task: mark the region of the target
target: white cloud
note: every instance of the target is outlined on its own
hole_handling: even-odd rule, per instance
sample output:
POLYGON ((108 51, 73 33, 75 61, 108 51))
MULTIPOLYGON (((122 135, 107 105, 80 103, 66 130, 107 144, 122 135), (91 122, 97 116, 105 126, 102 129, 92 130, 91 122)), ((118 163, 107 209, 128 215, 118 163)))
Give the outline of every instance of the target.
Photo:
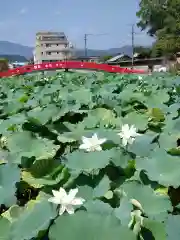
POLYGON ((23 8, 20 10, 20 14, 24 14, 27 13, 28 9, 27 11, 27 8, 23 8))

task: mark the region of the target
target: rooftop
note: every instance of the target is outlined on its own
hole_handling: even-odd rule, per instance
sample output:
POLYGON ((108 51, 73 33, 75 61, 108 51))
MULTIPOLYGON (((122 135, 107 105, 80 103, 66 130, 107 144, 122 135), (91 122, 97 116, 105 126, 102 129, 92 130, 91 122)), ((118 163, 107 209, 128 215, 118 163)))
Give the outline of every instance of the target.
POLYGON ((42 32, 38 32, 36 33, 37 37, 39 35, 54 35, 61 36, 65 36, 65 33, 63 32, 56 32, 44 31, 40 31, 42 32))

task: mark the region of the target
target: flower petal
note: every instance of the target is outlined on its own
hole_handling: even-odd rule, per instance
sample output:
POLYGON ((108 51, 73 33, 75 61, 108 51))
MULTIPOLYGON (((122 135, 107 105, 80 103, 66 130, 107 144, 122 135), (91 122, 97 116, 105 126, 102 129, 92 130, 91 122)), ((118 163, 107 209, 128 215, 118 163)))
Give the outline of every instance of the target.
POLYGON ((99 144, 102 144, 108 140, 105 138, 101 138, 103 139, 99 139, 99 144))
POLYGON ((67 205, 66 208, 66 212, 67 210, 68 214, 74 214, 74 209, 72 205, 67 205))
POLYGON ((99 145, 95 147, 95 150, 98 151, 102 151, 102 147, 99 145))
POLYGON ((59 215, 61 215, 65 212, 66 208, 64 205, 61 205, 60 209, 59 210, 59 215))
POLYGON ((125 132, 129 132, 129 126, 130 125, 126 124, 122 126, 122 130, 120 131, 127 133, 125 132))
POLYGON ((93 150, 91 148, 87 148, 86 150, 87 152, 91 152, 93 150))
POLYGON ((95 132, 91 138, 93 141, 97 141, 98 139, 98 137, 96 133, 95 132))
POLYGON ((47 200, 50 202, 51 202, 55 204, 60 204, 61 203, 59 198, 55 197, 52 197, 47 200))
POLYGON ((70 190, 68 195, 66 199, 67 203, 71 202, 75 197, 78 192, 78 188, 74 189, 72 189, 70 190))
POLYGON ((88 145, 84 143, 80 145, 79 148, 80 149, 87 149, 89 147, 89 143, 88 145))
POLYGON ((73 204, 71 205, 82 205, 85 201, 85 199, 81 198, 74 198, 71 203, 73 204))
MULTIPOLYGON (((61 199, 67 196, 67 194, 66 192, 65 189, 63 189, 62 187, 60 187, 59 191, 55 191, 55 193, 56 195, 53 195, 61 199)), ((54 191, 53 192, 54 192, 54 191)), ((54 193, 53 193, 54 194, 54 193)))
POLYGON ((125 135, 121 132, 116 135, 120 136, 120 138, 123 138, 124 136, 125 135))
POLYGON ((136 136, 141 136, 143 134, 136 133, 136 136))
POLYGON ((132 125, 129 130, 129 132, 130 136, 135 137, 137 133, 136 134, 137 129, 133 126, 135 125, 132 125))
POLYGON ((137 130, 136 127, 133 125, 132 124, 129 130, 133 132, 137 132, 135 131, 137 130))
POLYGON ((125 138, 123 138, 122 141, 122 145, 125 146, 128 144, 128 140, 125 138))
POLYGON ((83 144, 89 144, 89 138, 82 136, 82 140, 83 144))
POLYGON ((52 190, 52 192, 54 196, 54 197, 58 197, 59 191, 55 190, 52 190))
POLYGON ((55 198, 61 199, 67 195, 65 190, 62 188, 60 188, 59 191, 55 190, 52 190, 52 192, 55 198))
POLYGON ((99 140, 96 133, 89 139, 89 142, 92 147, 93 146, 95 145, 99 145, 99 140))
POLYGON ((135 138, 129 138, 128 143, 131 144, 135 141, 135 138))

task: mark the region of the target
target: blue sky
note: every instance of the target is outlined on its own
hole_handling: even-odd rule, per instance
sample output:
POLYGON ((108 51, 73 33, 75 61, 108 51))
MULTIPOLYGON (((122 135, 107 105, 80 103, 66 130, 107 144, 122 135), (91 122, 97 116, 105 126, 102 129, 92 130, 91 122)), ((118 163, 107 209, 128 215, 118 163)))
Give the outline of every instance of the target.
MULTIPOLYGON (((84 42, 83 41, 84 33, 101 34, 107 34, 100 36, 94 35, 88 37, 88 48, 101 49, 105 49, 113 47, 118 47, 131 44, 131 24, 136 23, 137 21, 136 13, 139 7, 139 0, 50 0, 11 0, 11 6, 9 1, 2 1, 0 11, 0 40, 6 40, 30 46, 34 46, 35 36, 35 32, 46 30, 63 31, 67 34, 70 41, 77 47, 83 47, 84 42)), ((142 32, 136 27, 135 31, 140 34, 135 34, 135 43, 141 45, 148 45, 152 43, 152 39, 142 32)))

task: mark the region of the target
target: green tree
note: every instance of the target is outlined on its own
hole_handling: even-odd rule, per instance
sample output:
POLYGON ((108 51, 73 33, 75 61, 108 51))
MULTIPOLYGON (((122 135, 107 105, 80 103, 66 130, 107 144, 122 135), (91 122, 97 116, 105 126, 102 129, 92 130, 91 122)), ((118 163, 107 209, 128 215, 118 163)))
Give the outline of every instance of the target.
POLYGON ((105 62, 113 57, 110 55, 104 55, 106 56, 102 56, 100 60, 103 62, 105 62))
POLYGON ((146 58, 150 58, 151 56, 151 52, 152 52, 151 48, 149 48, 141 46, 137 46, 136 48, 135 46, 134 52, 139 54, 138 58, 142 58, 142 59, 146 58))
POLYGON ((163 28, 164 24, 164 21, 167 15, 166 10, 166 0, 158 0, 160 1, 154 0, 141 0, 139 6, 140 6, 140 10, 137 12, 137 16, 141 19, 140 20, 137 25, 143 30, 147 30, 148 34, 151 36, 155 36, 158 30, 163 28))
POLYGON ((180 51, 180 36, 179 38, 180 32, 180 0, 145 0, 141 0, 140 5, 140 9, 138 13, 137 11, 137 15, 140 19, 138 26, 143 30, 147 30, 147 31, 150 36, 154 36, 156 38, 156 42, 153 47, 154 48, 153 53, 157 49, 167 55, 168 54, 180 51))
POLYGON ((6 59, 0 59, 0 72, 7 71, 9 69, 8 60, 6 59))

